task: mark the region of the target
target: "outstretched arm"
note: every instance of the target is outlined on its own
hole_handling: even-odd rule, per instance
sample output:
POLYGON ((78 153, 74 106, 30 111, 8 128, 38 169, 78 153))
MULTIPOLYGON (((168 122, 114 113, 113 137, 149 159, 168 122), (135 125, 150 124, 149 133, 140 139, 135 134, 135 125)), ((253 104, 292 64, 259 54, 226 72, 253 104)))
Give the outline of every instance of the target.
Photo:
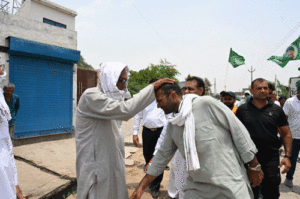
POLYGON ((137 94, 130 99, 126 101, 121 101, 110 98, 103 94, 100 93, 98 89, 94 88, 85 91, 81 98, 79 102, 77 111, 81 116, 86 117, 101 119, 105 119, 112 120, 110 119, 124 120, 128 120, 136 114, 141 111, 145 108, 155 100, 155 89, 159 88, 162 84, 169 83, 174 83, 174 80, 166 79, 161 79, 143 89, 137 94))
POLYGON ((140 199, 146 188, 157 176, 153 176, 148 174, 146 174, 142 180, 139 185, 133 193, 130 198, 131 199, 140 199))

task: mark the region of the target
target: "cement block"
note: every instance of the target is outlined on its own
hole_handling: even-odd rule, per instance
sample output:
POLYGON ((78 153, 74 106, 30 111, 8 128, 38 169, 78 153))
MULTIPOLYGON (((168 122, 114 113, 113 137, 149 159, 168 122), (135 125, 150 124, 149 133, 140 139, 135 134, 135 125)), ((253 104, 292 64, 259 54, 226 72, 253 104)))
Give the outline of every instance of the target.
POLYGON ((130 159, 125 159, 125 166, 133 166, 134 164, 134 160, 130 159))
POLYGON ((21 161, 16 160, 17 169, 18 171, 18 175, 19 185, 22 191, 24 197, 28 196, 31 199, 39 198, 48 193, 52 191, 58 187, 67 183, 69 183, 69 180, 64 180, 58 177, 40 170, 40 169, 37 168, 21 161))
POLYGON ((139 149, 135 147, 127 147, 126 145, 125 150, 125 159, 127 159, 129 157, 139 149))
POLYGON ((76 178, 76 170, 75 165, 76 159, 75 138, 60 140, 37 143, 14 147, 14 154, 23 158, 31 161, 50 170, 60 174, 60 175, 67 176, 72 178, 76 178))

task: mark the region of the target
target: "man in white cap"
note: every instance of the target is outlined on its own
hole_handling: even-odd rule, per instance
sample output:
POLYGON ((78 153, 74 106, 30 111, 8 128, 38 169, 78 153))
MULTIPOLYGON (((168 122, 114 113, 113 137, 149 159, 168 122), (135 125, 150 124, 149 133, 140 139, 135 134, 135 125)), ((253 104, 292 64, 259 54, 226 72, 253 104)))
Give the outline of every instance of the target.
MULTIPOLYGON (((11 139, 9 133, 9 127, 8 122, 11 118, 10 111, 5 101, 2 88, 0 86, 0 199, 10 199, 14 198, 21 199, 23 198, 21 191, 18 185, 17 169, 16 166, 13 153, 13 148, 11 139)), ((0 82, 4 80, 6 76, 6 73, 2 71, 2 67, 0 64, 0 82)))
POLYGON ((125 165, 124 136, 121 129, 122 120, 128 120, 136 114, 144 109, 155 100, 155 94, 154 90, 159 87, 165 82, 174 83, 174 80, 164 79, 159 80, 149 85, 131 98, 130 100, 124 101, 125 96, 127 92, 127 85, 129 74, 128 68, 125 64, 117 62, 110 62, 102 64, 98 75, 100 82, 98 87, 87 89, 80 98, 77 110, 76 119, 76 133, 75 137, 76 141, 76 168, 78 185, 77 186, 77 199, 128 199, 128 195, 125 172, 125 165))
POLYGON ((247 89, 244 93, 245 96, 244 99, 241 100, 239 106, 240 106, 246 103, 249 99, 248 99, 251 95, 250 91, 248 90, 247 89))

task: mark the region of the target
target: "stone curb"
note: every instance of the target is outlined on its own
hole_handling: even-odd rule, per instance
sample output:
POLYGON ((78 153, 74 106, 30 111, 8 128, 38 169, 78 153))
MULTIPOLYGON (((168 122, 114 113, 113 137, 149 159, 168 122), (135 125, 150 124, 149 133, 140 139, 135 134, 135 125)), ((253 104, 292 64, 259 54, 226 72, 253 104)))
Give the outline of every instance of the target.
POLYGON ((26 159, 19 156, 15 156, 15 159, 26 163, 41 170, 42 171, 58 177, 65 180, 69 180, 70 181, 58 187, 39 198, 40 199, 55 199, 64 198, 63 195, 67 196, 67 193, 72 192, 75 187, 75 191, 76 190, 77 184, 77 180, 76 178, 72 178, 68 176, 63 176, 60 174, 46 168, 42 166, 40 166, 35 163, 31 161, 26 159))
POLYGON ((69 182, 63 185, 58 187, 50 192, 39 198, 40 199, 54 199, 67 198, 68 196, 67 194, 74 191, 74 188, 76 191, 77 183, 77 179, 74 179, 69 182), (63 197, 64 196, 66 197, 63 197))
POLYGON ((71 181, 75 179, 76 178, 72 178, 68 176, 63 176, 60 174, 51 170, 47 169, 46 167, 40 166, 35 163, 31 161, 26 159, 19 156, 14 156, 15 158, 16 159, 20 161, 24 162, 39 169, 40 169, 40 170, 45 172, 56 176, 62 178, 60 179, 69 180, 71 181))

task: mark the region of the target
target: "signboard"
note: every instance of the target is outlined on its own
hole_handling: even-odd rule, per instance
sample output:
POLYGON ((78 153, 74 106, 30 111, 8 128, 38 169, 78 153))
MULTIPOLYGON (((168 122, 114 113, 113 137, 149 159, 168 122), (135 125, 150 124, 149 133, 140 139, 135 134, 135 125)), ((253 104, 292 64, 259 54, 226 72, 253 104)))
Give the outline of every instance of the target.
POLYGON ((289 98, 290 97, 294 96, 298 94, 296 86, 296 82, 300 81, 300 77, 291 77, 289 83, 290 90, 289 94, 289 98))

